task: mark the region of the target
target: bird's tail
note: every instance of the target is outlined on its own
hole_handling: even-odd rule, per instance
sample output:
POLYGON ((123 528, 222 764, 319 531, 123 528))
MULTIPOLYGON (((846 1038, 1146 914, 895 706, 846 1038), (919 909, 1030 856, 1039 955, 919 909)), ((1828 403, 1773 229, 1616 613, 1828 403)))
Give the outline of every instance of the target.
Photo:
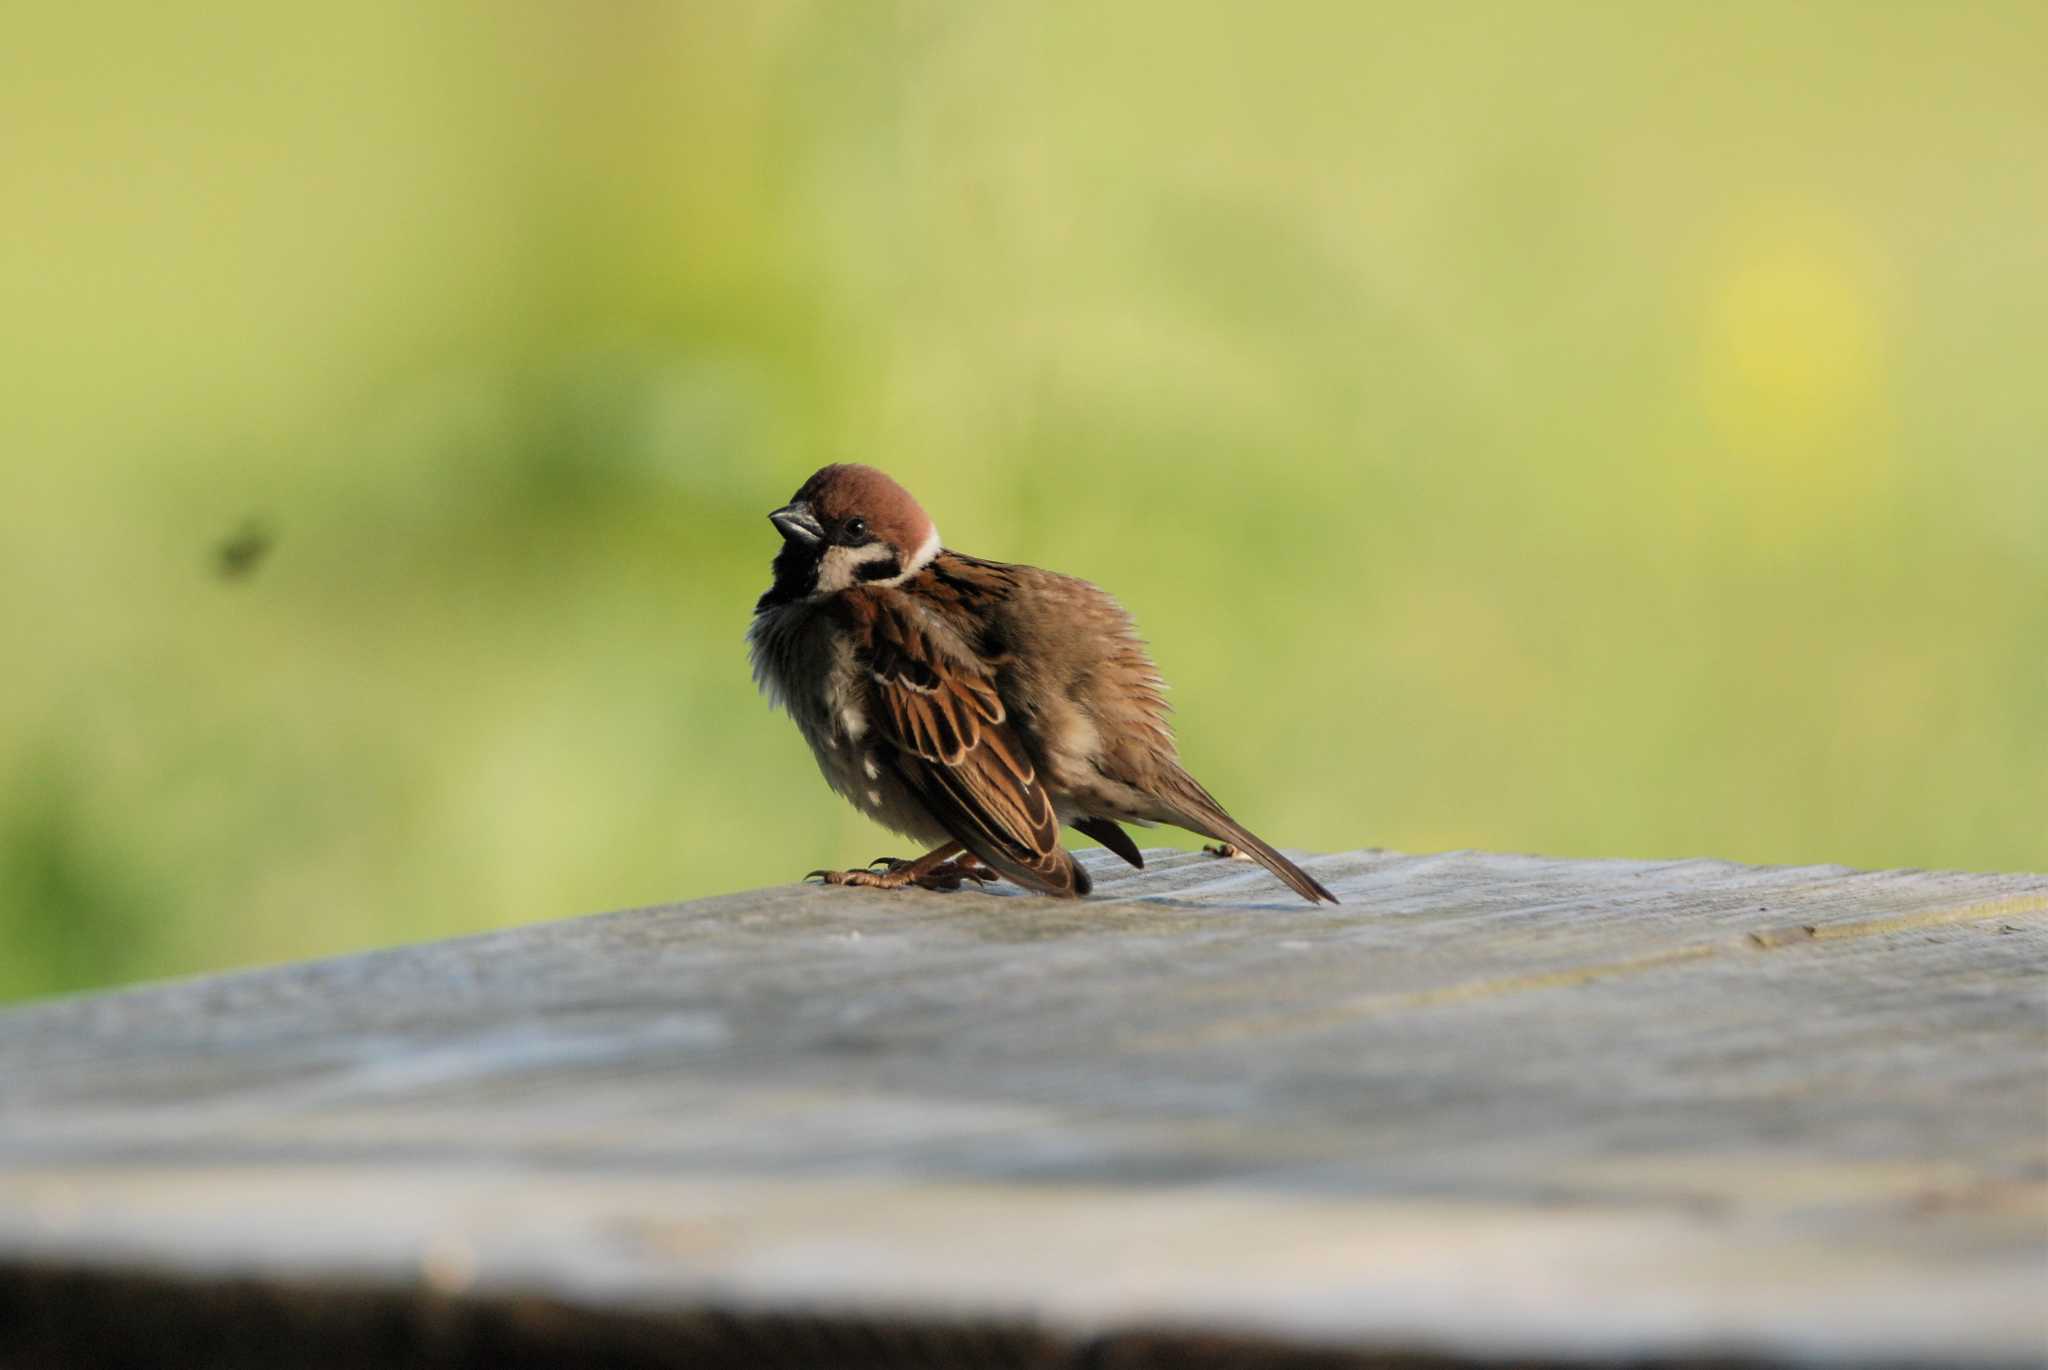
POLYGON ((1168 784, 1169 796, 1176 812, 1159 815, 1165 820, 1232 845, 1254 858, 1308 902, 1326 901, 1334 905, 1341 901, 1328 889, 1240 823, 1233 819, 1207 791, 1183 770, 1175 769, 1168 784))

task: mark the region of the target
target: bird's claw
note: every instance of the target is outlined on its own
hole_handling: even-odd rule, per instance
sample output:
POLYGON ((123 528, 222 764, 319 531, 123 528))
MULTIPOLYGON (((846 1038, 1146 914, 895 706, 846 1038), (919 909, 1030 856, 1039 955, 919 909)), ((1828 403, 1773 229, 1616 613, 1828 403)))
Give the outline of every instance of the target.
POLYGON ((1205 853, 1223 859, 1231 859, 1249 861, 1253 859, 1246 853, 1229 842, 1220 842, 1212 844, 1205 844, 1201 850, 1205 853))
POLYGON ((970 858, 948 861, 913 874, 915 862, 898 858, 878 857, 865 868, 852 870, 813 870, 805 876, 806 880, 817 878, 827 885, 890 889, 913 887, 949 892, 959 890, 964 882, 989 883, 997 879, 994 872, 970 858))
POLYGON ((958 890, 964 882, 972 882, 978 885, 993 883, 999 878, 993 870, 970 859, 948 861, 928 872, 915 882, 922 887, 949 891, 958 890))

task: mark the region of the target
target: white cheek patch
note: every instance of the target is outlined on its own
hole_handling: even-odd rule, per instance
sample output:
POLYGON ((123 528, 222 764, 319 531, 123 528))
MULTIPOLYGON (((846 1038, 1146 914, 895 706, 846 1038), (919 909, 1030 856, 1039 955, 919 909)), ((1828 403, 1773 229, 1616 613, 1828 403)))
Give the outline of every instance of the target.
POLYGON ((850 549, 834 546, 826 550, 820 558, 816 587, 817 593, 828 594, 843 590, 853 583, 854 573, 850 549))
POLYGON ((922 569, 934 559, 942 548, 940 533, 935 523, 931 528, 926 538, 912 555, 906 569, 906 574, 912 574, 922 569))
POLYGON ((820 557, 813 594, 821 596, 834 594, 859 584, 893 587, 901 584, 929 565, 943 548, 938 528, 934 525, 898 574, 885 577, 862 576, 863 569, 886 562, 893 563, 897 554, 888 543, 872 542, 857 547, 833 546, 827 548, 820 557))
MULTIPOLYGON (((881 586, 894 587, 902 584, 930 564, 942 548, 942 542, 935 524, 899 574, 870 581, 868 583, 881 586)), ((885 558, 877 557, 869 560, 880 560, 885 558)))
MULTIPOLYGON (((820 562, 817 589, 822 594, 836 593, 862 581, 859 572, 861 567, 890 559, 894 555, 886 544, 870 543, 859 547, 832 546, 823 555, 820 562)), ((902 577, 895 577, 866 583, 893 584, 902 577)))

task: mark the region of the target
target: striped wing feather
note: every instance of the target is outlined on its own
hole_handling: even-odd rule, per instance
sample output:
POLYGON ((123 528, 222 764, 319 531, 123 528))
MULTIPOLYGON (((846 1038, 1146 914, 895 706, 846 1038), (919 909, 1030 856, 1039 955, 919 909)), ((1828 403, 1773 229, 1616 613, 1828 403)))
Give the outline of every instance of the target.
POLYGON ((1011 725, 992 677, 971 667, 941 658, 911 618, 877 595, 867 665, 879 707, 872 712, 878 726, 895 748, 897 772, 951 834, 982 861, 1019 884, 1056 896, 1077 897, 1091 888, 1087 874, 1059 844, 1059 822, 1049 795, 1011 725))

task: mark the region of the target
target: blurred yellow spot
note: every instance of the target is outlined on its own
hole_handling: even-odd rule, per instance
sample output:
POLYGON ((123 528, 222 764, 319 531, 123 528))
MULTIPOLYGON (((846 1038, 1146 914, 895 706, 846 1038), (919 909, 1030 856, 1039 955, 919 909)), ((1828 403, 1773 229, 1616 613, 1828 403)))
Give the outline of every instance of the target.
POLYGON ((1708 410, 1723 438, 1729 474, 1785 495, 1840 493, 1845 486, 1881 483, 1881 455, 1875 423, 1882 379, 1885 327, 1880 298, 1879 255, 1867 236, 1837 218, 1808 213, 1776 216, 1742 233, 1710 277, 1702 349, 1703 389, 1708 410))

